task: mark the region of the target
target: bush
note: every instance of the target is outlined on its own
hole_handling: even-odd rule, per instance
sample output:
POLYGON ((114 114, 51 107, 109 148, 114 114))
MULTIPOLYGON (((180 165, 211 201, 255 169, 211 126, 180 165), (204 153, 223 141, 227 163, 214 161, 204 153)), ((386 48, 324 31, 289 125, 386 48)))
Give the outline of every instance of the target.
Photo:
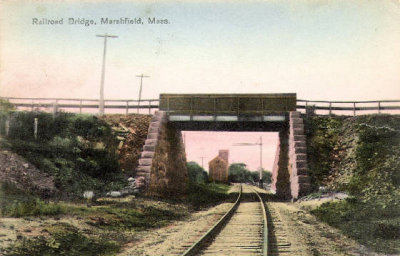
POLYGON ((17 112, 12 115, 12 124, 10 127, 9 146, 13 151, 22 156, 41 170, 53 176, 54 177, 57 188, 66 193, 81 196, 82 192, 86 190, 93 190, 97 193, 101 193, 109 189, 119 189, 127 184, 121 171, 116 153, 117 143, 116 139, 109 125, 93 116, 87 115, 78 115, 70 113, 58 113, 55 118, 50 114, 46 113, 26 112, 17 112), (35 117, 39 119, 38 136, 36 140, 33 137, 33 121, 35 117))
POLYGON ((25 238, 6 249, 6 255, 13 256, 26 256, 24 255, 37 256, 65 255, 72 256, 79 256, 112 255, 116 253, 120 250, 120 245, 114 242, 101 238, 90 238, 83 234, 76 228, 68 224, 58 224, 48 228, 50 237, 40 236, 30 239, 25 238))
POLYGON ((254 180, 251 172, 246 168, 246 164, 242 163, 234 163, 230 165, 228 171, 228 179, 230 182, 241 183, 246 183, 248 182, 253 183, 257 181, 258 179, 256 176, 256 180, 254 180))
POLYGON ((323 184, 331 185, 335 182, 341 184, 337 187, 349 191, 353 197, 344 201, 323 204, 312 212, 318 219, 338 228, 347 235, 380 252, 391 253, 399 253, 400 213, 400 203, 398 199, 400 195, 400 117, 393 115, 368 115, 348 118, 336 117, 311 117, 306 120, 306 127, 309 165, 314 184, 323 184))
POLYGON ((383 208, 374 202, 363 202, 354 198, 337 202, 330 202, 322 204, 319 208, 311 211, 318 219, 327 223, 341 230, 346 235, 369 247, 374 249, 379 252, 388 253, 399 253, 398 242, 400 231, 400 206, 393 205, 383 208))
MULTIPOLYGON (((374 200, 375 197, 381 197, 385 195, 390 195, 396 192, 400 194, 400 176, 399 172, 400 166, 400 131, 380 124, 380 126, 373 126, 363 123, 359 125, 359 140, 356 152, 356 157, 357 165, 348 188, 354 195, 362 196, 366 200, 374 200)), ((383 200, 382 203, 391 204, 399 203, 393 196, 391 201, 387 201, 383 200)), ((400 128, 400 122, 394 128, 400 128)))
POLYGON ((188 162, 187 164, 187 168, 188 172, 189 182, 196 183, 207 183, 208 181, 208 175, 206 171, 200 166, 195 162, 188 162))
POLYGON ((123 207, 110 207, 98 208, 90 213, 90 219, 86 224, 109 230, 119 231, 120 230, 145 230, 145 229, 161 227, 172 221, 183 217, 183 214, 170 210, 162 209, 150 206, 144 207, 140 209, 125 206, 123 207))
POLYGON ((65 212, 65 209, 61 205, 53 203, 46 203, 38 198, 18 189, 11 184, 5 183, 1 185, 0 194, 1 199, 0 203, 0 207, 1 215, 11 217, 41 216, 44 215, 57 215, 65 212))
POLYGON ((319 187, 325 179, 329 176, 332 165, 334 161, 334 150, 338 143, 343 122, 342 118, 336 117, 335 118, 327 117, 314 116, 304 120, 305 124, 307 140, 307 154, 309 167, 311 172, 310 173, 314 187, 315 188, 319 187))
POLYGON ((40 216, 47 215, 57 215, 63 213, 63 209, 60 205, 52 203, 47 204, 43 201, 37 198, 36 198, 29 201, 25 200, 23 201, 15 200, 4 208, 2 208, 2 215, 12 217, 40 216))
POLYGON ((187 199, 190 204, 196 209, 200 209, 202 207, 210 206, 224 201, 228 199, 229 197, 228 193, 227 193, 229 189, 229 185, 221 184, 210 183, 206 184, 191 183, 189 186, 187 199))
MULTIPOLYGON (((239 183, 251 183, 253 184, 259 181, 259 171, 253 171, 253 172, 247 169, 245 164, 243 163, 234 163, 229 166, 228 173, 228 179, 230 182, 239 183)), ((272 173, 264 170, 262 172, 262 177, 263 183, 267 183, 267 184, 271 183, 271 179, 272 173)))

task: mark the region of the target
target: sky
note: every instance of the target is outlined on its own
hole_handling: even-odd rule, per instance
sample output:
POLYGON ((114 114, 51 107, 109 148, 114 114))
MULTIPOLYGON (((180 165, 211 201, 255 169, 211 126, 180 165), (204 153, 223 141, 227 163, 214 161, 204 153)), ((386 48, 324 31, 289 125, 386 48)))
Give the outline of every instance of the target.
POLYGON ((158 98, 158 93, 252 93, 295 92, 299 98, 314 100, 367 100, 400 98, 400 2, 396 0, 363 0, 329 1, 309 0, 291 1, 287 0, 243 1, 103 1, 49 1, 1 0, 0 36, 0 95, 7 96, 98 98, 104 40, 95 35, 105 33, 118 35, 118 38, 108 40, 106 61, 105 98, 138 98, 139 80, 136 76, 143 73, 151 77, 144 80, 143 98, 158 98), (100 18, 112 19, 127 18, 142 18, 144 25, 100 25, 100 18), (64 25, 33 25, 32 18, 43 19, 64 19, 64 25), (67 24, 68 18, 94 20, 99 24, 90 26, 67 24), (149 25, 146 20, 150 17, 168 20, 169 24, 149 25))
MULTIPOLYGON (((21 97, 97 98, 99 94, 104 39, 95 36, 106 33, 119 36, 109 39, 107 43, 105 82, 105 99, 138 99, 140 81, 137 75, 144 74, 151 77, 144 79, 142 99, 157 98, 160 93, 297 93, 297 98, 312 100, 371 100, 400 98, 400 0, 291 0, 208 1, 154 1, 122 0, 118 1, 38 0, 0 0, 0 96, 21 97), (141 19, 144 24, 126 25, 101 24, 101 18, 117 19, 124 18, 141 19), (62 25, 34 25, 33 19, 64 20, 62 25), (91 20, 97 25, 68 24, 69 18, 91 20), (167 24, 148 24, 148 18, 167 21, 167 24)), ((191 159, 198 159, 201 154, 201 145, 197 152, 189 155, 191 159)), ((253 134, 247 137, 249 141, 256 141, 260 135, 253 134)), ((264 161, 270 164, 273 160, 272 156, 264 161)))
POLYGON ((204 132, 184 131, 183 133, 185 144, 185 149, 187 156, 187 161, 192 161, 196 162, 206 170, 208 171, 209 167, 209 162, 216 157, 221 149, 229 149, 229 154, 228 161, 230 164, 235 163, 245 163, 248 170, 255 171, 259 170, 261 163, 264 170, 272 171, 272 167, 275 156, 277 144, 279 137, 277 132, 204 132), (261 151, 263 157, 260 164, 260 136, 262 142, 261 151), (244 143, 254 145, 239 145, 244 143))

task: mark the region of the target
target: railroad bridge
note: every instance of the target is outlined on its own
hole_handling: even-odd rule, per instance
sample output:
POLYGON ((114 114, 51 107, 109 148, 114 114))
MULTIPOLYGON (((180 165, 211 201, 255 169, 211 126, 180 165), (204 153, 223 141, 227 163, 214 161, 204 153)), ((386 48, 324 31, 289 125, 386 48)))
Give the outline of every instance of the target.
MULTIPOLYGON (((59 110, 66 111, 73 109, 79 113, 85 112, 92 114, 103 105, 105 109, 124 111, 127 115, 131 109, 137 110, 141 109, 148 110, 150 115, 152 109, 159 109, 153 115, 147 138, 136 173, 139 183, 147 193, 165 196, 170 196, 182 193, 187 185, 187 178, 186 161, 181 133, 184 130, 209 131, 267 131, 279 132, 280 141, 276 153, 275 162, 273 168, 273 182, 272 187, 279 196, 297 198, 307 193, 310 187, 307 164, 306 145, 303 121, 300 114, 297 110, 310 108, 312 110, 332 114, 333 112, 347 115, 351 114, 355 116, 359 113, 363 112, 367 114, 376 113, 397 114, 400 110, 400 100, 356 101, 313 101, 296 99, 296 93, 288 94, 161 94, 159 99, 135 100, 107 99, 109 100, 56 98, 28 98, 0 97, 0 100, 5 100, 20 110, 41 111, 39 110, 52 111, 54 116, 59 110)), ((7 134, 10 120, 1 120, 5 125, 5 129, 0 129, 7 134)))
POLYGON ((308 193, 310 186, 307 167, 306 146, 303 121, 299 112, 296 111, 296 94, 292 93, 284 94, 164 94, 160 94, 159 110, 153 115, 146 140, 136 173, 136 177, 142 188, 146 193, 165 196, 178 194, 184 190, 187 183, 187 170, 181 131, 252 131, 279 132, 279 142, 273 168, 273 177, 272 189, 276 191, 277 195, 283 198, 297 198, 308 193))

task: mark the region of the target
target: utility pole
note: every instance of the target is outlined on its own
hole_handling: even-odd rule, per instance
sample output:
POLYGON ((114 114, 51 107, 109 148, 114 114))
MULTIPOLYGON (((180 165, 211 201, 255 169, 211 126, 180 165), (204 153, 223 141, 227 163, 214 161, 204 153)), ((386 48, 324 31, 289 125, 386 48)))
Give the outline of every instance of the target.
POLYGON ((262 173, 263 175, 262 170, 263 170, 262 165, 262 144, 263 146, 262 140, 262 136, 260 136, 260 144, 259 142, 260 148, 260 166, 259 181, 259 186, 261 189, 263 184, 262 179, 262 173))
POLYGON ((262 147, 263 145, 262 140, 262 136, 260 136, 260 138, 259 142, 253 143, 236 143, 232 145, 235 146, 250 146, 259 145, 260 147, 260 163, 259 180, 259 187, 262 188, 262 169, 263 171, 262 164, 262 147))
POLYGON ((200 157, 202 161, 202 167, 204 170, 203 160, 207 157, 202 156, 200 157))
POLYGON ((103 35, 96 35, 96 37, 104 37, 104 48, 103 52, 102 71, 101 78, 100 91, 99 110, 99 114, 101 117, 104 113, 104 89, 105 71, 105 66, 106 54, 107 42, 107 38, 118 38, 118 36, 112 35, 108 35, 107 33, 103 35))
POLYGON ((139 108, 141 100, 142 86, 143 78, 148 78, 150 77, 142 74, 137 76, 138 77, 140 77, 140 84, 139 97, 138 104, 137 113, 139 113, 139 108))

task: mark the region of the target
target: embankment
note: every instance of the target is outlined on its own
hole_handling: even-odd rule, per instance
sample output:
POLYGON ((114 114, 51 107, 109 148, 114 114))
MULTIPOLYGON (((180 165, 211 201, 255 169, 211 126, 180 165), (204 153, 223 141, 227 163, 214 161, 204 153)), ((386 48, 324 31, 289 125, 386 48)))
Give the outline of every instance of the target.
POLYGON ((392 115, 368 115, 353 117, 330 117, 312 116, 305 119, 307 146, 308 163, 314 191, 318 191, 318 187, 322 186, 329 191, 343 191, 350 195, 349 199, 338 202, 325 203, 313 211, 318 218, 340 229, 347 235, 372 248, 377 251, 387 253, 400 253, 398 245, 400 241, 400 203, 398 199, 400 195, 400 116, 392 115))

